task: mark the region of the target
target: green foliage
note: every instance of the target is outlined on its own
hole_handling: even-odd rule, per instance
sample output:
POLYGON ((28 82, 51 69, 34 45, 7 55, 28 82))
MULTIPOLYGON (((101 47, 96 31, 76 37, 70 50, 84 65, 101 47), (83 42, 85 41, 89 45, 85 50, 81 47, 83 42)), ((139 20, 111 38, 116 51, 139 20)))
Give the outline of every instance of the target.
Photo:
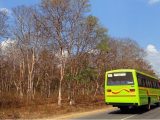
POLYGON ((108 45, 108 40, 107 39, 103 39, 97 46, 97 49, 102 51, 107 52, 109 50, 108 45))
POLYGON ((91 16, 88 16, 86 20, 86 24, 89 28, 93 28, 94 27, 98 24, 98 20, 97 17, 93 16, 89 15, 91 16))
POLYGON ((70 81, 74 81, 74 80, 78 81, 82 83, 86 83, 96 79, 97 77, 97 73, 95 69, 91 67, 86 66, 85 68, 81 69, 77 75, 75 76, 73 76, 69 73, 65 76, 66 80, 70 81))
POLYGON ((96 48, 101 51, 107 52, 109 50, 108 45, 108 43, 109 37, 107 33, 107 29, 104 28, 99 25, 96 31, 97 37, 98 38, 100 42, 97 44, 96 48))
POLYGON ((83 69, 82 70, 77 76, 77 79, 82 82, 88 82, 94 80, 95 80, 97 74, 96 73, 95 69, 90 67, 87 67, 83 69))

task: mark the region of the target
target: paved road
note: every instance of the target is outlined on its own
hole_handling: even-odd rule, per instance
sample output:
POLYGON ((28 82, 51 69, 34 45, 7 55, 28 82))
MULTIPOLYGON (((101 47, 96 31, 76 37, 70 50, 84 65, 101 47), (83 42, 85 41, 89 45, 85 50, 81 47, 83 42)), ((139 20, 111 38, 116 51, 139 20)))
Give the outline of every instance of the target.
POLYGON ((147 111, 141 108, 136 109, 124 112, 122 112, 118 109, 112 110, 111 112, 111 110, 104 112, 102 112, 86 116, 85 116, 78 118, 71 118, 76 120, 79 119, 117 119, 121 120, 132 119, 146 119, 144 120, 149 119, 158 119, 160 120, 160 107, 158 107, 152 106, 151 110, 149 111, 147 111))

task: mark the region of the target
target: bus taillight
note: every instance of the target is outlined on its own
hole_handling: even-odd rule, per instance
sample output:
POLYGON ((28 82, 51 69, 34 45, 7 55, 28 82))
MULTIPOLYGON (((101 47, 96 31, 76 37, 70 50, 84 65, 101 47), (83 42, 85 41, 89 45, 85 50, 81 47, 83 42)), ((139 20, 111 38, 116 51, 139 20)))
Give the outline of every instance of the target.
POLYGON ((111 92, 111 89, 107 89, 107 92, 111 92))
POLYGON ((135 92, 135 89, 130 89, 130 92, 135 92))

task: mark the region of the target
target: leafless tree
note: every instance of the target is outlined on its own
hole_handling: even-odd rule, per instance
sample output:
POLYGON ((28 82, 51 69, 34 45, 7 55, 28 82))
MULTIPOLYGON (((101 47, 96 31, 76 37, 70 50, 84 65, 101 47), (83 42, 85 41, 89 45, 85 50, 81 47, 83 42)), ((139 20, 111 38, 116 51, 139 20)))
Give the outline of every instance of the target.
POLYGON ((1 27, 0 32, 0 37, 4 36, 5 34, 6 36, 8 26, 7 22, 8 18, 7 13, 6 11, 0 11, 0 29, 1 27))

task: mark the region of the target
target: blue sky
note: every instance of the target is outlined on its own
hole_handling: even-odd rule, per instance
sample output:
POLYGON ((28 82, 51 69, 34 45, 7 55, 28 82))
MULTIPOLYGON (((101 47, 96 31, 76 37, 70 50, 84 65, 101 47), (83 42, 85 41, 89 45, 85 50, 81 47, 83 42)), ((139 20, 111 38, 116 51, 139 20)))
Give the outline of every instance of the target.
POLYGON ((10 9, 16 6, 23 5, 32 5, 36 4, 41 0, 0 0, 0 8, 6 8, 10 9))
MULTIPOLYGON (((108 28, 109 34, 110 36, 118 38, 130 38, 138 42, 139 45, 147 51, 148 55, 146 59, 150 62, 156 71, 158 69, 158 73, 160 73, 160 68, 156 68, 158 67, 156 66, 160 66, 160 57, 156 57, 160 55, 160 0, 90 0, 91 2, 91 14, 92 14, 99 18, 100 23, 107 28, 108 28)), ((10 9, 16 6, 21 5, 32 5, 36 4, 41 1, 39 0, 0 0, 0 9, 5 8, 10 9)))
POLYGON ((136 41, 143 48, 144 48, 147 54, 145 58, 144 59, 146 60, 152 65, 153 69, 157 74, 160 78, 160 25, 160 0, 91 0, 92 10, 92 14, 98 17, 102 25, 108 28, 109 34, 110 36, 120 38, 130 38, 136 41))
POLYGON ((99 18, 99 19, 102 24, 103 25, 107 27, 109 31, 109 34, 114 37, 119 37, 126 38, 128 37, 134 40, 136 40, 144 49, 148 44, 152 44, 157 46, 155 47, 160 47, 160 4, 157 0, 152 0, 153 1, 157 1, 157 2, 151 4, 149 1, 151 0, 148 0, 91 0, 92 6, 92 13, 99 18))
MULTIPOLYGON (((100 23, 106 27, 109 31, 109 35, 113 37, 122 38, 130 38, 137 41, 140 45, 142 47, 146 49, 147 45, 151 44, 155 45, 157 49, 159 49, 160 43, 160 0, 90 0, 92 8, 91 9, 91 13, 99 18, 100 23)), ((0 0, 0 8, 5 8, 10 9, 16 6, 21 5, 32 5, 36 4, 41 0, 0 0)))

